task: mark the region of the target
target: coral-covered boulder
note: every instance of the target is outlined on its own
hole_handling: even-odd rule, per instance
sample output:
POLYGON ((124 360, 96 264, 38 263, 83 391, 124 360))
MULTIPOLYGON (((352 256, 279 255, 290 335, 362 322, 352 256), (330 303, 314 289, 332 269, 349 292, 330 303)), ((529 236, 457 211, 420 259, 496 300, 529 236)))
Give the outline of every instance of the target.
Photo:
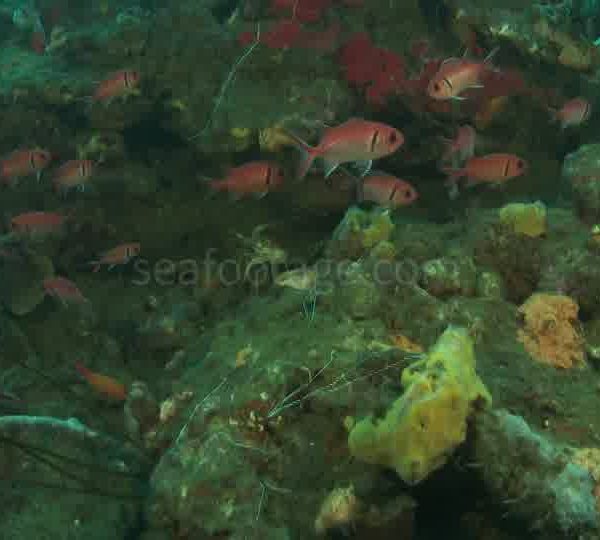
POLYGON ((516 518, 539 530, 539 538, 573 538, 588 539, 597 538, 600 533, 600 519, 595 492, 597 486, 594 476, 596 456, 591 452, 560 445, 533 430, 521 417, 500 410, 483 412, 476 417, 472 449, 473 453, 472 459, 479 465, 478 470, 490 494, 499 504, 508 517, 516 518))
POLYGON ((574 200, 580 215, 585 221, 591 224, 598 222, 600 219, 600 170, 597 165, 600 159, 600 144, 588 144, 582 146, 576 151, 570 154, 565 158, 563 166, 562 174, 572 187, 574 200))
POLYGON ((477 273, 473 258, 464 256, 462 257, 447 257, 429 260, 421 266, 421 279, 423 288, 434 296, 439 297, 454 295, 458 295, 471 296, 475 293, 477 281, 477 273))

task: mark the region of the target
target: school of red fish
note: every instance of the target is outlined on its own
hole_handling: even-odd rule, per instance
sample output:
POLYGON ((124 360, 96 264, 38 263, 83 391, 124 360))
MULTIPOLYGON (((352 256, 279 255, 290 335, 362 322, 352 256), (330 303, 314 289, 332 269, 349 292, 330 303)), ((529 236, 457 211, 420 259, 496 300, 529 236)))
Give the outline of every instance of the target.
MULTIPOLYGON (((315 162, 320 162, 324 180, 338 169, 348 176, 355 189, 357 200, 394 209, 410 205, 419 199, 418 190, 408 181, 373 168, 373 163, 398 151, 406 141, 403 133, 396 127, 360 118, 351 118, 338 125, 325 127, 317 144, 313 147, 294 133, 287 133, 302 155, 295 175, 297 180, 303 179, 314 167, 315 162)), ((451 197, 456 196, 462 179, 465 187, 477 184, 501 185, 528 172, 528 163, 520 157, 506 152, 475 156, 477 133, 471 125, 463 125, 457 129, 454 138, 445 140, 445 149, 440 158, 440 170, 446 175, 451 197)), ((467 58, 450 58, 442 63, 427 85, 426 94, 434 101, 466 100, 465 92, 483 87, 485 72, 498 70, 492 65, 494 50, 482 60, 467 58)), ((247 196, 261 197, 280 188, 286 180, 283 167, 274 161, 257 160, 232 168, 223 178, 207 180, 206 185, 212 192, 225 192, 236 198, 247 196)), ((51 151, 40 148, 16 149, 0 161, 0 182, 12 187, 23 177, 35 176, 39 179, 50 169, 53 159, 51 151)), ((99 164, 87 159, 73 159, 57 165, 51 177, 54 190, 62 195, 71 190, 84 190, 96 177, 99 164)), ((21 237, 54 234, 62 229, 69 216, 51 212, 32 210, 12 217, 10 224, 13 233, 21 237)), ((138 92, 142 77, 137 71, 125 69, 112 74, 99 83, 88 99, 92 103, 109 105, 112 101, 138 92)), ((564 129, 580 125, 591 117, 590 102, 581 96, 565 102, 560 110, 549 110, 549 115, 564 129)), ((134 241, 127 241, 108 250, 89 263, 91 272, 128 263, 140 254, 141 245, 134 241)), ((61 276, 44 279, 41 285, 46 294, 56 298, 63 304, 87 304, 88 300, 73 281, 61 276)), ((76 370, 99 392, 120 400, 126 395, 119 383, 89 370, 79 363, 76 370)))

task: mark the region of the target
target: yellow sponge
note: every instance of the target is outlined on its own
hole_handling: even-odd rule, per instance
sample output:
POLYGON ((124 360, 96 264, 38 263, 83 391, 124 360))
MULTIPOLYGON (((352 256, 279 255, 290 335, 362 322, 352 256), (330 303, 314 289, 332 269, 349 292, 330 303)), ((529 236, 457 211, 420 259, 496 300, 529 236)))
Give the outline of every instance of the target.
POLYGON ((473 342, 466 328, 449 327, 426 356, 403 371, 402 382, 405 391, 392 405, 383 419, 377 420, 369 417, 357 423, 352 430, 349 437, 350 451, 354 456, 367 462, 393 468, 404 481, 410 484, 416 484, 442 465, 466 436, 467 420, 476 404, 487 405, 491 404, 491 397, 486 387, 476 374, 473 342))
POLYGON ((506 205, 499 210, 500 223, 506 227, 512 229, 515 233, 531 237, 538 237, 546 233, 547 225, 547 212, 546 207, 541 201, 529 204, 521 203, 511 203, 506 205))

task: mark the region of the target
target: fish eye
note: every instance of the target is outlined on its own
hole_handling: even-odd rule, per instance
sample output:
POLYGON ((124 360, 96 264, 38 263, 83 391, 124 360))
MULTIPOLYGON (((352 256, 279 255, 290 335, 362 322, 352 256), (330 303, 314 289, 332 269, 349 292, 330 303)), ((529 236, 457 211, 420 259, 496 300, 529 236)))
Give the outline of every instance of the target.
POLYGON ((411 191, 407 189, 404 194, 406 198, 410 198, 412 197, 412 193, 411 191))
POLYGON ((433 88, 434 91, 437 92, 440 90, 440 86, 439 83, 434 83, 433 88))
POLYGON ((389 141, 392 143, 394 143, 398 140, 397 139, 396 133, 392 132, 389 137, 389 141))
POLYGON ((520 169, 524 168, 524 162, 522 160, 518 160, 516 164, 517 168, 520 169))

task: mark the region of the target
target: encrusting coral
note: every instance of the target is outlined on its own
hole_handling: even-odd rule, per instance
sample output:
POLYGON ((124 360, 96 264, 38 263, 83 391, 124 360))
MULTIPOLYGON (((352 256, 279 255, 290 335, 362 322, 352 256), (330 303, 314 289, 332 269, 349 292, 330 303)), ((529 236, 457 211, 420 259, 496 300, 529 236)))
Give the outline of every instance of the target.
POLYGON ((360 512, 361 504, 355 494, 353 485, 346 488, 336 488, 329 493, 322 504, 315 522, 315 531, 320 535, 324 534, 330 529, 341 527, 352 526, 360 512))
POLYGON ((588 470, 595 483, 595 486, 593 494, 596 499, 596 507, 600 513, 600 449, 596 448, 582 448, 576 450, 572 458, 572 462, 588 470))
POLYGON ((585 342, 577 326, 577 320, 579 307, 573 299, 567 296, 557 294, 535 293, 519 308, 519 312, 523 317, 523 326, 518 331, 518 338, 523 344, 528 353, 537 361, 561 368, 568 368, 585 365, 585 342))

